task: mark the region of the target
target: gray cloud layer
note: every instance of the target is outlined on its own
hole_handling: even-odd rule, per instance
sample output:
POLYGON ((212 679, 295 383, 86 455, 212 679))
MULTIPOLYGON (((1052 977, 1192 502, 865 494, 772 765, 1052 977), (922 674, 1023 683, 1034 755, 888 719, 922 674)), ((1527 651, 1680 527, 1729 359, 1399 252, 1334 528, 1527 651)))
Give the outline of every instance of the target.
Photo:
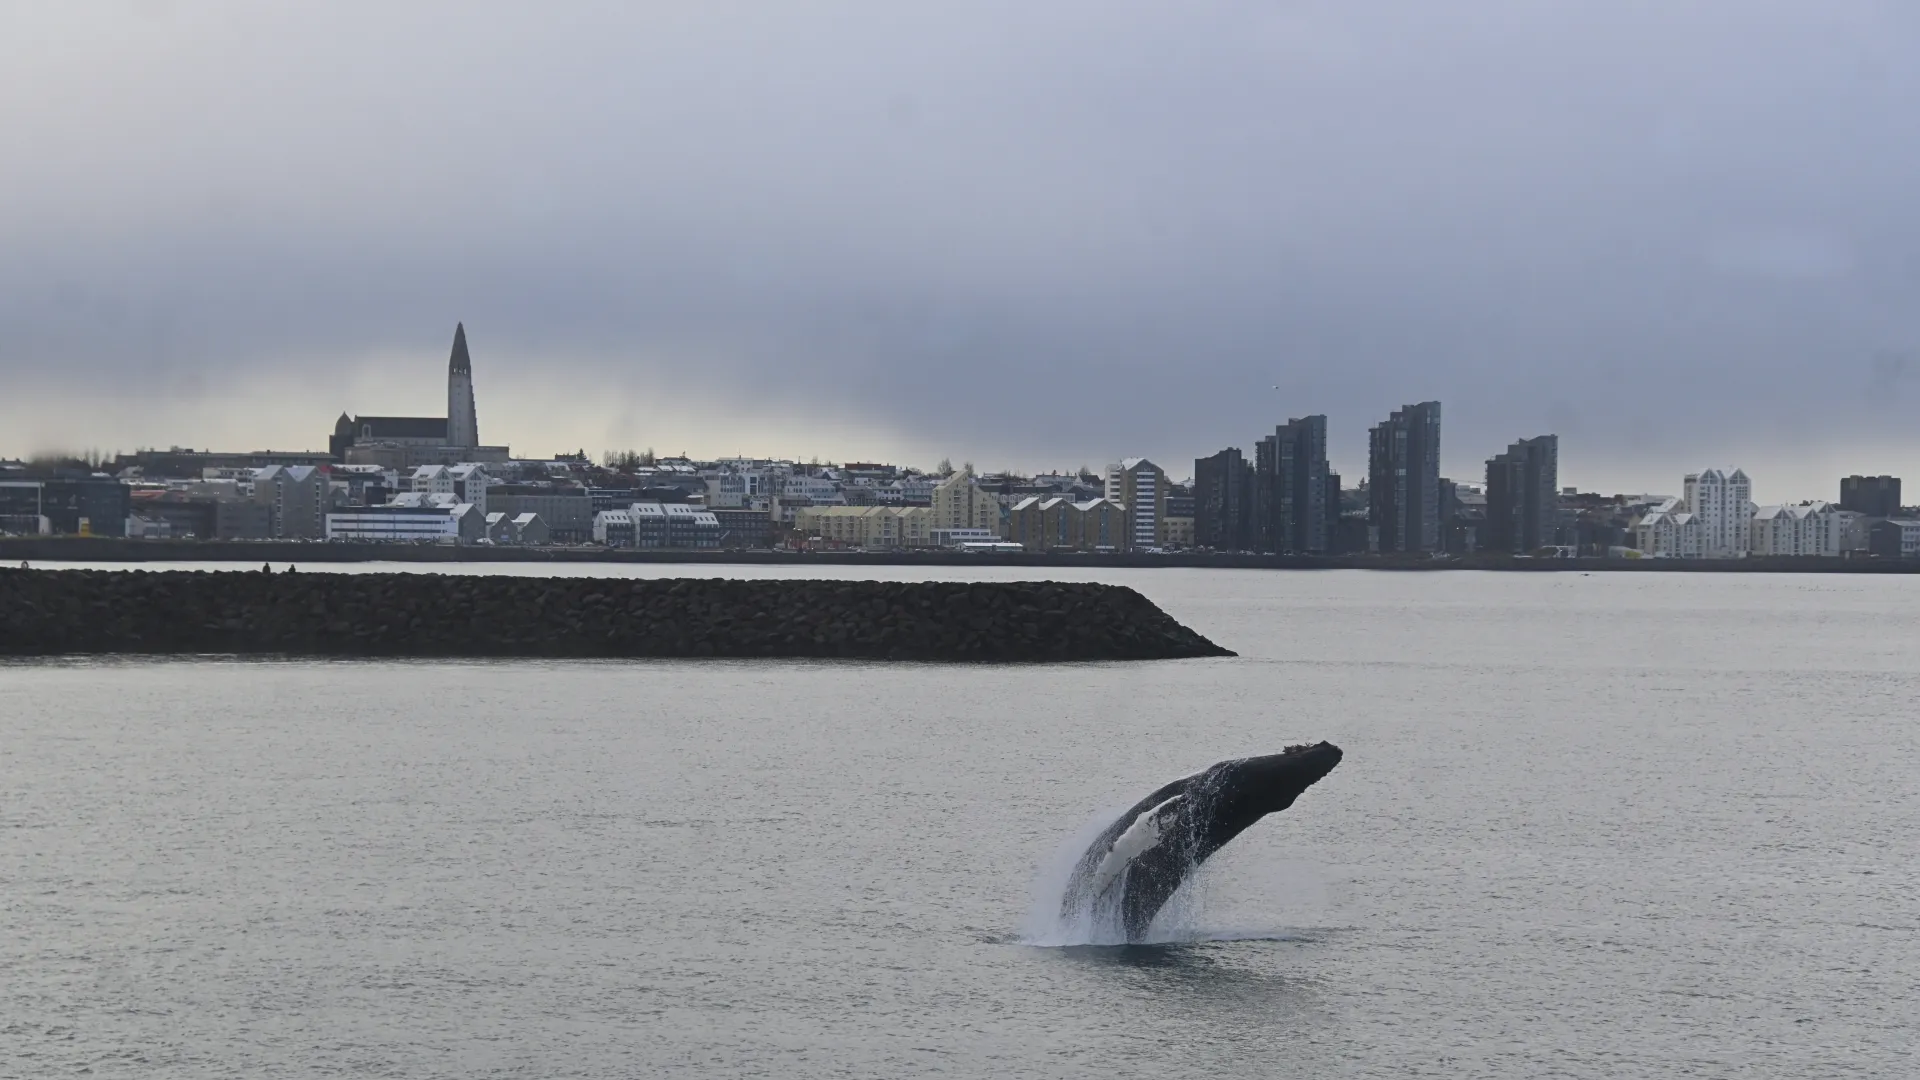
POLYGON ((1679 470, 1738 460, 1777 497, 1827 495, 1831 470, 1901 470, 1917 455, 1907 405, 1920 391, 1920 243, 1912 108, 1920 99, 1920 9, 1903 3, 1388 3, 1042 4, 517 5, 9 4, 0 15, 0 328, 0 453, 34 442, 317 444, 335 411, 428 408, 452 320, 469 321, 487 433, 535 451, 632 443, 708 452, 947 455, 993 464, 1079 464, 1136 452, 1183 462, 1306 411, 1331 414, 1339 468, 1364 465, 1364 427, 1406 400, 1444 400, 1448 470, 1466 478, 1511 437, 1558 430, 1567 477, 1602 487, 1675 487, 1679 470))

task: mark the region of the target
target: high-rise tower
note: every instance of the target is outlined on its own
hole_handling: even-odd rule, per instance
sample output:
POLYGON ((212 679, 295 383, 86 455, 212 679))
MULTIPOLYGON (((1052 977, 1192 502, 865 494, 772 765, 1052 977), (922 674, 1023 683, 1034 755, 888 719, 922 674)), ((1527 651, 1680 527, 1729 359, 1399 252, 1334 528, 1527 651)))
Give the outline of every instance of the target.
POLYGON ((1525 555, 1555 542, 1558 511, 1557 436, 1547 435, 1516 441, 1506 452, 1486 461, 1486 528, 1479 545, 1484 550, 1525 555))
POLYGON ((1404 407, 1370 430, 1369 490, 1369 523, 1376 531, 1378 551, 1384 552, 1432 552, 1441 550, 1439 499, 1440 402, 1430 401, 1404 407))
POLYGON ((471 365, 463 324, 457 324, 450 357, 448 379, 447 444, 456 447, 477 447, 479 443, 477 431, 477 416, 472 381, 471 365))
POLYGON ((1332 524, 1338 517, 1338 489, 1329 492, 1330 471, 1326 458, 1326 416, 1316 415, 1290 420, 1256 444, 1254 513, 1256 544, 1262 551, 1321 554, 1330 550, 1332 524))

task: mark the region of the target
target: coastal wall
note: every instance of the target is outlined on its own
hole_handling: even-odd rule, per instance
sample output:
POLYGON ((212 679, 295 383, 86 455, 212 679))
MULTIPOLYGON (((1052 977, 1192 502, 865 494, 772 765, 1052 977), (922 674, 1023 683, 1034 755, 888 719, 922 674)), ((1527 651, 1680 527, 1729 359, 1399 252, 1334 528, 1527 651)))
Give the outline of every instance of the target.
POLYGON ((0 655, 133 654, 255 654, 382 657, 813 657, 992 662, 1160 659, 1234 655, 1179 623, 1132 588, 1095 584, 563 578, 477 575, 226 572, 52 571, 0 568, 0 655))
POLYGON ((530 547, 271 541, 146 540, 91 537, 0 537, 0 565, 37 561, 282 563, 395 562, 634 563, 638 564, 856 566, 985 566, 1092 569, 1165 567, 1304 570, 1353 569, 1413 571, 1473 570, 1543 572, 1920 573, 1920 561, 1860 557, 1756 557, 1724 560, 1588 558, 1566 559, 1479 555, 1447 559, 1401 555, 1301 556, 1183 552, 1160 555, 1075 553, 972 553, 940 549, 867 552, 636 550, 589 547, 530 547))

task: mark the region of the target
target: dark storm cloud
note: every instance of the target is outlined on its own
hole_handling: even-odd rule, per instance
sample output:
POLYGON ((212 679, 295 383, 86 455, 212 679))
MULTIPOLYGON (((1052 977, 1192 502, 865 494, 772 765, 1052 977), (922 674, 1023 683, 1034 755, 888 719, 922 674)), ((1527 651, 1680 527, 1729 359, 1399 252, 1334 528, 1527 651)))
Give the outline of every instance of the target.
MULTIPOLYGON (((626 407, 642 430, 673 402, 707 402, 717 453, 747 439, 741 430, 826 409, 981 462, 1069 464, 1141 452, 1181 462, 1306 411, 1331 414, 1340 468, 1360 466, 1365 426, 1404 401, 1445 400, 1449 470, 1464 477, 1513 436, 1561 430, 1564 468, 1597 483, 1733 460, 1783 474, 1824 446, 1910 447, 1886 359, 1920 349, 1911 102, 1920 99, 1920 22, 1894 3, 1382 4, 714 5, 327 5, 290 15, 247 5, 13 5, 0 16, 0 119, 13 152, 0 161, 0 370, 54 407, 125 385, 173 387, 179 440, 194 439, 193 390, 264 369, 289 372, 441 339, 455 317, 469 320, 483 377, 533 379, 544 362, 609 387, 670 389, 671 396, 626 407), (69 400, 54 381, 79 369, 95 378, 69 400)), ((567 418, 505 413, 555 441, 567 418)))

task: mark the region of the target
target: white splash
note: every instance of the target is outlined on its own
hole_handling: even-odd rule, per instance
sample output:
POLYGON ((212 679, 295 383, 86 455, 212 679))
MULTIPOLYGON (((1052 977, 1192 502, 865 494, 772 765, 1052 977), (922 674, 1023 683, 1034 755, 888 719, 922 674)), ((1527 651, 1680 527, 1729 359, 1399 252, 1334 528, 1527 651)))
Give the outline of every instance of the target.
MULTIPOLYGON (((1120 890, 1112 887, 1138 855, 1151 849, 1161 838, 1164 826, 1160 815, 1182 796, 1176 796, 1137 816, 1122 836, 1115 840, 1095 871, 1087 876, 1080 889, 1072 889, 1074 872, 1096 840, 1128 807, 1116 805, 1087 821, 1039 867, 1035 880, 1033 903, 1019 940, 1024 944, 1047 947, 1128 944, 1121 916, 1120 890)), ((1156 919, 1156 930, 1150 940, 1191 940, 1184 927, 1194 913, 1194 897, 1184 884, 1156 919)))
MULTIPOLYGON (((1143 943, 1157 945, 1246 940, 1298 941, 1313 933, 1296 928, 1324 925, 1331 904, 1324 867, 1293 859, 1255 838, 1237 850, 1231 847, 1187 879, 1158 913, 1143 943)), ((1108 887, 1103 896, 1086 887, 1068 896, 1075 870, 1097 838, 1128 808, 1116 805, 1092 817, 1036 868, 1032 907, 1016 940, 1024 945, 1042 947, 1107 946, 1128 944, 1120 915, 1119 890, 1108 887)), ((1139 831, 1167 807, 1165 803, 1136 818, 1127 833, 1139 831)), ((1118 860, 1122 873, 1131 858, 1118 860)), ((1126 834, 1109 848, 1121 847, 1126 834)))

